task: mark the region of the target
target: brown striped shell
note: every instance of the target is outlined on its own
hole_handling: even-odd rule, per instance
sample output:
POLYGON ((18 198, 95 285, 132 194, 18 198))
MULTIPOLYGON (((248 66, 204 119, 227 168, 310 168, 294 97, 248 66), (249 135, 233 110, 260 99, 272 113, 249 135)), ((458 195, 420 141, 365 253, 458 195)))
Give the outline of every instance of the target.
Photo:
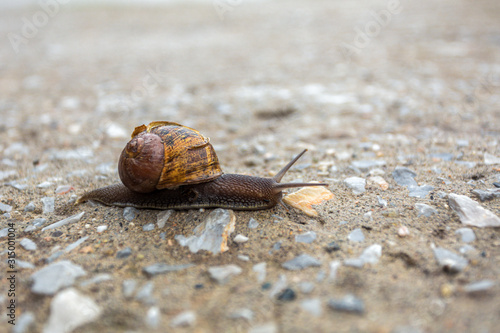
POLYGON ((121 154, 118 167, 120 177, 124 185, 133 191, 145 193, 160 189, 172 189, 182 185, 202 183, 220 177, 222 173, 217 156, 209 140, 196 130, 173 122, 157 121, 149 124, 136 127, 132 134, 132 138, 127 144, 121 154))

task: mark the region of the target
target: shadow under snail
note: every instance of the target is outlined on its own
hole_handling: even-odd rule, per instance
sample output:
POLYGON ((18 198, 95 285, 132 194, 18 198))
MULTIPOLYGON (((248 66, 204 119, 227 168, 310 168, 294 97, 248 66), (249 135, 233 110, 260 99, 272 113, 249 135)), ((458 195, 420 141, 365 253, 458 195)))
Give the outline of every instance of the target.
POLYGON ((223 208, 238 210, 255 210, 272 208, 281 201, 283 189, 310 186, 329 186, 325 183, 280 183, 283 176, 290 168, 306 151, 305 149, 272 178, 266 178, 236 174, 223 174, 214 150, 208 139, 194 129, 172 122, 158 121, 136 127, 129 142, 121 153, 118 167, 119 175, 123 184, 115 184, 87 192, 77 200, 76 204, 90 200, 113 206, 152 209, 174 209, 223 208))

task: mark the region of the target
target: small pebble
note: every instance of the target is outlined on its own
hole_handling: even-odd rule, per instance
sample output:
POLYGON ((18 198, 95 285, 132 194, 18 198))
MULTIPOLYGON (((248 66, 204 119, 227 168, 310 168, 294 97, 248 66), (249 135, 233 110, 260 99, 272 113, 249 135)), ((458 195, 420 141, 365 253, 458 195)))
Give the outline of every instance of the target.
POLYGON ((468 264, 468 260, 452 252, 443 248, 438 247, 433 249, 434 255, 439 264, 444 270, 448 272, 455 273, 463 271, 468 264))
POLYGON ((398 236, 403 238, 404 237, 408 236, 410 233, 409 229, 405 226, 400 226, 398 229, 398 236))
POLYGON ((30 290, 34 293, 44 295, 52 295, 61 289, 73 285, 76 278, 86 275, 86 273, 81 266, 73 264, 71 261, 63 260, 62 261, 56 262, 44 267, 31 275, 31 279, 33 283, 30 290))
POLYGON ((242 270, 240 267, 233 264, 229 264, 231 265, 217 266, 209 267, 208 272, 211 278, 215 280, 220 284, 224 284, 228 282, 230 278, 234 277, 233 276, 241 274, 242 270))
POLYGON ((55 206, 55 201, 53 197, 44 197, 41 199, 43 206, 43 214, 53 213, 55 206))
POLYGON ((69 252, 76 248, 86 241, 89 237, 90 236, 85 236, 71 244, 68 245, 64 250, 64 252, 69 252))
POLYGON ((42 231, 49 230, 68 224, 74 223, 80 221, 80 220, 84 214, 84 212, 82 212, 71 216, 67 218, 54 223, 43 228, 42 227, 42 231))
POLYGON ((240 308, 242 309, 237 309, 230 313, 228 316, 230 319, 244 319, 251 323, 252 319, 253 321, 254 315, 253 311, 247 308, 240 308))
POLYGON ((340 250, 340 246, 337 242, 333 241, 332 241, 325 246, 325 250, 329 253, 340 250))
POLYGON ((250 259, 250 257, 249 256, 240 254, 240 255, 237 256, 238 259, 244 261, 249 261, 250 259))
POLYGON ((98 226, 96 229, 97 232, 100 233, 101 233, 108 229, 108 226, 106 225, 100 225, 102 226, 98 226))
POLYGON ((306 232, 301 234, 295 235, 295 241, 299 243, 302 243, 311 244, 317 237, 316 233, 313 231, 308 231, 306 232))
MULTIPOLYGON (((287 278, 285 274, 280 274, 277 281, 272 286, 271 291, 270 289, 269 296, 272 298, 274 298, 285 289, 289 286, 288 285, 287 278)), ((271 287, 270 283, 268 287, 271 287)), ((265 283, 262 287, 264 288, 265 283)))
POLYGON ((256 274, 257 281, 262 284, 265 280, 266 276, 266 270, 267 266, 266 262, 262 262, 257 264, 256 264, 252 267, 252 271, 256 274))
POLYGON ((282 267, 288 270, 301 270, 308 267, 320 266, 322 263, 318 260, 306 254, 302 254, 282 264, 282 267))
POLYGON ((347 295, 340 299, 332 299, 328 301, 328 306, 334 310, 344 312, 348 312, 358 314, 363 314, 365 310, 364 304, 362 300, 358 298, 351 294, 347 294, 347 295))
POLYGON ((28 333, 33 331, 33 324, 36 324, 35 323, 36 318, 32 311, 28 311, 21 313, 16 323, 12 328, 12 333, 28 333))
POLYGON ((174 210, 167 210, 160 212, 157 216, 157 225, 159 229, 163 228, 166 224, 166 223, 172 214, 173 214, 174 210))
POLYGON ((364 241, 365 237, 361 229, 359 228, 355 228, 348 236, 348 240, 354 242, 360 242, 364 241))
POLYGON ((388 203, 387 200, 384 199, 379 196, 377 196, 378 204, 379 206, 383 208, 387 207, 388 203))
POLYGON ((386 162, 382 160, 363 160, 359 161, 353 161, 351 164, 353 167, 362 171, 367 171, 374 168, 378 167, 382 167, 386 165, 386 162))
POLYGON ((456 212, 459 217, 461 222, 466 225, 470 225, 478 227, 500 227, 500 218, 496 215, 490 211, 484 208, 477 202, 473 200, 466 196, 450 193, 448 196, 448 202, 450 207, 456 212))
POLYGON ((298 286, 301 292, 305 294, 309 294, 310 293, 314 290, 315 286, 314 283, 307 281, 302 281, 304 282, 300 282, 298 286))
POLYGON ((498 157, 494 155, 487 153, 485 153, 484 156, 484 163, 487 165, 491 165, 500 164, 500 157, 498 157))
POLYGON ((124 219, 130 222, 131 221, 134 219, 135 219, 139 212, 139 210, 133 207, 125 207, 123 211, 123 215, 124 219))
POLYGON ((32 212, 34 211, 36 207, 34 203, 35 202, 31 202, 27 204, 24 208, 24 212, 32 212))
POLYGON ((320 317, 323 313, 323 309, 320 298, 309 298, 311 299, 306 299, 302 300, 300 304, 301 308, 316 317, 320 317))
POLYGON ((80 293, 75 288, 68 288, 58 293, 51 301, 50 312, 49 318, 44 328, 44 332, 71 332, 79 326, 92 322, 98 318, 102 311, 100 308, 91 298, 80 293))
POLYGON ((37 249, 37 245, 31 240, 27 238, 24 238, 20 240, 19 244, 26 250, 30 251, 34 251, 37 249))
POLYGON ((196 320, 196 315, 194 311, 184 311, 173 318, 169 325, 172 327, 187 327, 192 326, 195 324, 196 320))
POLYGON ((12 206, 5 204, 0 202, 0 211, 5 212, 10 212, 12 210, 12 206))
POLYGON ((296 296, 296 294, 293 289, 289 288, 286 288, 281 292, 277 294, 276 298, 281 301, 291 301, 295 300, 296 296))
POLYGON ((257 228, 259 225, 259 224, 254 218, 250 218, 248 224, 248 228, 253 229, 257 228))
POLYGON ((62 195, 67 193, 74 189, 71 185, 61 185, 56 188, 55 193, 57 195, 62 195))
POLYGON ((227 240, 228 240, 235 227, 236 217, 233 211, 218 208, 214 210, 207 216, 206 220, 197 226, 193 231, 193 235, 188 237, 181 235, 176 235, 175 238, 181 246, 188 246, 191 253, 196 253, 201 250, 206 250, 212 252, 214 255, 228 250, 227 240))
POLYGON ((116 254, 116 258, 121 259, 123 259, 129 257, 132 253, 132 249, 129 247, 127 247, 123 249, 118 251, 116 254))
POLYGON ((314 186, 312 187, 305 187, 295 192, 291 193, 287 195, 283 198, 283 202, 305 213, 306 215, 314 217, 319 215, 318 212, 311 206, 320 204, 325 201, 332 199, 335 195, 325 187, 321 186, 314 186))
POLYGON ((418 185, 414 178, 415 178, 417 174, 413 171, 405 167, 399 167, 398 165, 392 173, 392 175, 397 184, 401 186, 416 186, 418 185))
POLYGON ((113 276, 110 274, 104 273, 100 273, 102 274, 98 274, 92 278, 81 282, 80 283, 79 285, 82 287, 85 287, 90 285, 97 284, 107 281, 109 281, 113 279, 113 276))
POLYGON ((137 281, 133 279, 127 279, 123 281, 122 286, 122 292, 124 296, 124 297, 128 299, 132 297, 137 285, 137 281))
POLYGON ((168 265, 164 263, 157 263, 145 267, 143 268, 143 272, 150 276, 167 273, 170 272, 183 270, 192 267, 196 265, 192 264, 189 263, 187 264, 172 265, 168 265))
POLYGON ((161 314, 160 310, 157 306, 153 306, 148 309, 148 310, 146 314, 145 321, 146 326, 153 329, 158 328, 160 323, 161 318, 161 314))
POLYGON ((150 224, 147 224, 142 227, 143 231, 150 231, 154 230, 155 226, 156 225, 152 223, 148 223, 150 224))
POLYGON ((336 280, 337 273, 338 269, 341 265, 340 261, 336 260, 332 260, 329 265, 330 271, 328 279, 328 281, 332 282, 336 280))
POLYGON ((389 185, 385 179, 380 176, 373 176, 368 178, 368 183, 374 184, 384 191, 388 189, 389 187, 389 185))
POLYGON ((483 280, 471 283, 468 284, 463 287, 464 291, 470 294, 480 294, 485 292, 495 286, 495 282, 494 281, 485 279, 486 280, 483 280))
POLYGON ((239 234, 235 236, 233 240, 236 243, 244 243, 248 241, 249 239, 249 238, 241 234, 239 234))
POLYGON ((472 242, 476 240, 476 238, 475 234, 473 230, 469 228, 459 228, 461 229, 457 229, 455 233, 461 236, 462 243, 463 242, 468 243, 472 242))
POLYGON ((362 178, 358 177, 349 177, 344 180, 344 184, 351 189, 354 195, 359 195, 365 192, 366 190, 365 191, 366 180, 362 178))
POLYGON ((135 299, 147 305, 151 305, 155 303, 153 296, 154 285, 153 281, 148 281, 139 289, 135 297, 135 299))
POLYGON ((479 190, 477 189, 472 191, 482 202, 491 200, 500 197, 500 189, 495 189, 479 190))
POLYGON ((425 198, 433 189, 434 191, 434 187, 429 185, 424 185, 420 186, 410 186, 408 187, 409 191, 409 196, 412 197, 421 198, 425 198))
POLYGON ((416 211, 417 209, 418 215, 417 214, 418 218, 420 216, 430 217, 432 215, 437 213, 437 210, 431 206, 426 204, 420 203, 416 203, 415 206, 416 211))
POLYGON ((47 181, 45 181, 35 186, 38 188, 42 188, 42 189, 51 187, 53 184, 54 183, 47 181))

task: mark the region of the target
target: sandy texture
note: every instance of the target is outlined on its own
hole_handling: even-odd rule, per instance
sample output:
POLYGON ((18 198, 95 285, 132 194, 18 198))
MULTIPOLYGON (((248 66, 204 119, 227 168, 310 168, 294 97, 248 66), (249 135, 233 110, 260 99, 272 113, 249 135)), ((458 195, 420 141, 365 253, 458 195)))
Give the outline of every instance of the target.
MULTIPOLYGON (((104 7, 60 5, 44 23, 41 6, 0 11, 0 171, 6 172, 1 182, 17 181, 28 188, 0 187, 0 201, 13 209, 0 218, 0 230, 15 222, 17 242, 29 237, 38 247, 31 252, 16 244, 16 257, 37 267, 18 270, 16 284, 17 317, 31 310, 36 320, 30 331, 40 331, 49 318, 51 297, 32 294, 29 276, 47 265, 46 258, 87 235, 82 245, 58 258, 81 266, 88 273, 74 284, 76 289, 102 307, 100 318, 74 332, 163 332, 177 315, 188 309, 196 314, 196 323, 178 331, 211 332, 243 332, 268 323, 279 332, 493 332, 500 327, 500 229, 472 228, 476 236, 471 253, 459 254, 463 243, 455 231, 465 226, 447 205, 446 192, 470 196, 473 189, 488 189, 500 180, 500 164, 484 164, 484 153, 499 157, 500 123, 500 3, 496 1, 423 1, 413 2, 371 1, 214 1, 222 7, 199 3, 152 7, 104 7), (193 254, 174 239, 175 234, 189 236, 210 211, 175 211, 164 227, 143 232, 143 225, 156 222, 159 211, 141 211, 131 223, 123 218, 123 209, 90 204, 72 205, 73 195, 117 182, 116 161, 134 127, 155 120, 171 120, 195 128, 211 139, 225 172, 270 176, 304 148, 310 150, 282 180, 327 181, 336 198, 316 208, 321 216, 315 220, 296 210, 281 207, 257 212, 236 212, 236 226, 231 238, 241 233, 250 239, 244 243, 229 242, 229 251, 215 256, 204 252, 193 254), (267 262, 266 282, 274 286, 283 273, 297 299, 279 301, 258 281, 251 267, 260 262, 267 262), (359 257, 365 248, 380 243, 383 252, 378 263, 358 268, 341 265, 334 280, 330 279, 330 262, 359 257), (399 165, 415 171, 417 184, 435 187, 423 198, 410 197, 408 188, 397 185, 390 173, 399 165), (445 272, 436 262, 432 248, 435 244, 468 259, 467 268, 455 274, 445 272), (365 192, 356 196, 343 180, 353 176, 365 178, 374 167, 390 187, 386 190, 367 180, 365 192), (326 306, 329 299, 340 299, 349 293, 358 297, 366 307, 363 314, 338 312, 326 306), (52 230, 24 232, 35 218, 46 217, 46 225, 84 211, 81 221, 52 230), (147 301, 124 297, 122 284, 125 279, 135 279, 139 290, 148 280, 155 285, 147 301), (237 264, 243 271, 222 285, 209 278, 208 267, 237 264), (322 266, 296 271, 284 270, 282 263, 304 253, 320 260, 322 266), (150 278, 141 269, 161 262, 173 265, 192 263, 196 266, 150 278), (463 286, 486 279, 496 283, 480 296, 466 293, 463 286), (144 318, 153 304, 160 309, 160 329, 148 328, 144 318), (316 317, 300 305, 309 298, 318 299, 323 313, 316 317), (231 319, 228 315, 240 307, 253 311, 253 320, 231 319), (438 211, 430 217, 418 216, 415 203, 426 203, 438 211), (318 237, 311 244, 295 242, 295 235, 314 230, 318 237), (43 214, 41 197, 55 197, 55 212, 43 214), (79 283, 104 272, 113 279, 84 286, 79 283), (358 243, 347 240, 349 234, 360 227, 366 239, 358 243), (354 161, 383 161, 380 166, 354 167, 354 161), (58 185, 71 185, 75 189, 63 195, 54 194, 58 185), (304 281, 313 282, 314 290, 307 295, 299 288, 304 281), (117 252, 130 246, 132 254, 124 260, 116 257, 117 252), (326 248, 333 240, 341 249, 327 252, 326 248), (252 217, 260 224, 255 230, 247 227, 252 217), (32 201, 36 207, 32 213, 23 210, 32 201), (53 184, 43 188, 36 187, 47 180, 53 184), (104 225, 108 228, 99 234, 95 228, 104 225), (387 201, 387 207, 380 206, 378 197, 387 201), (27 21, 39 25, 30 31, 27 21), (271 250, 278 241, 281 249, 271 250)), ((0 280, 2 314, 9 301, 7 279, 0 280)), ((7 268, 6 237, 1 239, 2 277, 7 268)), ((480 204, 500 216, 500 199, 480 204)), ((5 314, 1 317, 0 330, 10 329, 5 314)))

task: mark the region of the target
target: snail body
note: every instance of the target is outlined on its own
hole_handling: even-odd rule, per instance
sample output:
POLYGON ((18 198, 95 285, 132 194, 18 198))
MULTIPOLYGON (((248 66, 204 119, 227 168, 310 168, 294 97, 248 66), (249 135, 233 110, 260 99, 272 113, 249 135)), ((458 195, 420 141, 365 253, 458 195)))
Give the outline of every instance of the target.
POLYGON ((283 176, 290 168, 306 151, 305 149, 272 178, 259 177, 236 174, 222 174, 217 157, 208 139, 204 137, 197 131, 172 122, 154 122, 147 126, 138 126, 132 135, 132 139, 122 152, 119 164, 119 173, 123 183, 96 189, 86 193, 77 200, 77 204, 90 200, 113 206, 152 209, 177 209, 222 208, 238 210, 254 210, 272 208, 281 201, 283 189, 308 186, 329 186, 325 183, 280 183, 283 176), (175 147, 173 156, 167 154, 171 148, 165 148, 165 141, 179 135, 172 135, 171 131, 180 131, 189 137, 173 141, 178 145, 186 143, 186 147, 175 147), (178 171, 164 164, 176 159, 178 171), (164 176, 170 173, 175 181, 166 181, 164 176), (184 183, 178 180, 189 174, 189 179, 184 183), (200 141, 191 141, 192 135, 199 136, 200 141), (151 132, 161 139, 148 137, 151 132), (141 174, 143 165, 145 174, 141 174), (151 163, 160 164, 153 167, 151 163), (190 167, 193 162, 196 167, 190 167), (166 168, 171 171, 163 172, 166 168))

